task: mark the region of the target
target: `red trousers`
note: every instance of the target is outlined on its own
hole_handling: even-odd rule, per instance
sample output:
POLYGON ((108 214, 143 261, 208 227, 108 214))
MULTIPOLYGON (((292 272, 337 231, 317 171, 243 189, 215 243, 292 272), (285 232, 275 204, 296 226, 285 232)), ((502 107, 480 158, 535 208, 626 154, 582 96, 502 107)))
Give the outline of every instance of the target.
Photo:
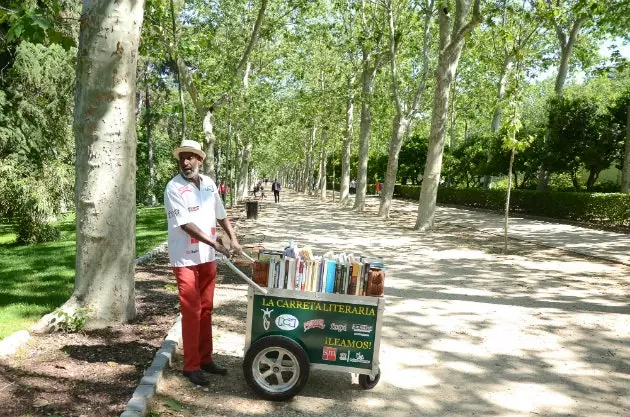
POLYGON ((194 266, 182 267, 173 267, 173 271, 177 281, 180 303, 184 359, 184 371, 190 371, 199 370, 202 363, 212 362, 212 353, 213 349, 212 338, 212 318, 213 302, 216 279, 216 262, 209 262, 194 266))

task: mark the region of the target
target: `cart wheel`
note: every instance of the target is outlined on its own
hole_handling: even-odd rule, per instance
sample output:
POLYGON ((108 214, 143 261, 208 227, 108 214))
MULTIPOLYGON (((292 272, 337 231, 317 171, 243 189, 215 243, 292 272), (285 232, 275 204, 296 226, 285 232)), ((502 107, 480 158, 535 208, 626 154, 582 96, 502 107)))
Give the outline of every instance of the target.
POLYGON ((249 385, 264 399, 278 401, 288 400, 297 394, 304 386, 308 379, 310 369, 310 365, 307 354, 301 346, 290 338, 282 336, 269 336, 258 340, 249 348, 244 358, 243 368, 245 378, 249 385))
POLYGON ((380 379, 380 374, 381 376, 380 369, 379 371, 375 376, 367 375, 363 374, 359 375, 359 383, 363 389, 369 390, 370 389, 374 388, 378 383, 380 379))

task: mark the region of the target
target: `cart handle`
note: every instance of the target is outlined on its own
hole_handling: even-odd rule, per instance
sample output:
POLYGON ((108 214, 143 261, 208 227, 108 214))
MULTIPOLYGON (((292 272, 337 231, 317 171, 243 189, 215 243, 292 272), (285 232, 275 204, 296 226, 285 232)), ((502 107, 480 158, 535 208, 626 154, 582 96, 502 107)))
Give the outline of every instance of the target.
MULTIPOLYGON (((217 257, 222 261, 226 263, 234 272, 251 286, 262 294, 267 295, 267 290, 261 287, 238 268, 226 257, 217 253, 217 257)), ((247 258, 253 262, 255 260, 245 254, 242 254, 247 258)))

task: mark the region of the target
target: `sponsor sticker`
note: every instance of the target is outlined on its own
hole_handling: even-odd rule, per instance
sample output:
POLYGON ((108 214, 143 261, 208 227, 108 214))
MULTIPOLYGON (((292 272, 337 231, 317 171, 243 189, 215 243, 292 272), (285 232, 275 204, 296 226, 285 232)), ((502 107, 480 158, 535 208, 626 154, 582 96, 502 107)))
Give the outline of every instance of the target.
POLYGON ((267 308, 265 309, 261 309, 261 310, 263 313, 263 326, 266 331, 269 330, 270 324, 270 315, 272 311, 273 313, 273 309, 269 309, 267 308))
POLYGON ((187 185, 184 186, 179 188, 178 187, 177 192, 181 195, 179 196, 183 196, 184 193, 188 192, 192 192, 192 189, 187 185))
POLYGON ((322 359, 328 361, 336 361, 336 357, 337 349, 332 347, 324 346, 323 348, 323 352, 322 359))
POLYGON ((373 330, 373 326, 362 324, 353 324, 352 326, 352 330, 355 336, 368 337, 373 330))
POLYGON ((282 314, 277 317, 275 321, 276 326, 280 329, 288 331, 296 329, 299 325, 299 320, 295 316, 288 314, 282 314))
POLYGON ((340 360, 352 363, 356 363, 369 364, 371 361, 365 359, 362 353, 360 352, 355 352, 354 358, 349 350, 346 352, 340 352, 339 357, 340 360))
POLYGON ((314 320, 310 320, 303 323, 304 327, 304 331, 311 330, 309 329, 315 328, 324 329, 325 327, 325 323, 323 319, 312 319, 314 320))
POLYGON ((188 210, 190 212, 195 212, 199 210, 201 208, 198 206, 194 206, 196 207, 189 207, 188 210))
POLYGON ((347 325, 345 324, 330 323, 330 330, 339 332, 343 332, 347 331, 347 325))

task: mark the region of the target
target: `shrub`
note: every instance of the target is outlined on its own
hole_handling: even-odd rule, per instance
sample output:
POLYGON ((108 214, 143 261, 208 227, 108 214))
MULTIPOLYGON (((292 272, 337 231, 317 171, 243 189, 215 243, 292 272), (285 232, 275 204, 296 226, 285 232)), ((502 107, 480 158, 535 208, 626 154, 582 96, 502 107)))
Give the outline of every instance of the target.
MULTIPOLYGON (((513 189, 511 193, 510 212, 567 220, 598 223, 609 226, 630 226, 630 194, 612 193, 558 192, 539 192, 532 190, 525 190, 513 189)), ((504 211, 505 205, 506 190, 473 188, 463 189, 442 187, 438 190, 437 202, 441 204, 449 204, 500 211, 504 211)), ((417 200, 420 192, 420 187, 412 186, 396 186, 396 195, 400 197, 417 200)))

